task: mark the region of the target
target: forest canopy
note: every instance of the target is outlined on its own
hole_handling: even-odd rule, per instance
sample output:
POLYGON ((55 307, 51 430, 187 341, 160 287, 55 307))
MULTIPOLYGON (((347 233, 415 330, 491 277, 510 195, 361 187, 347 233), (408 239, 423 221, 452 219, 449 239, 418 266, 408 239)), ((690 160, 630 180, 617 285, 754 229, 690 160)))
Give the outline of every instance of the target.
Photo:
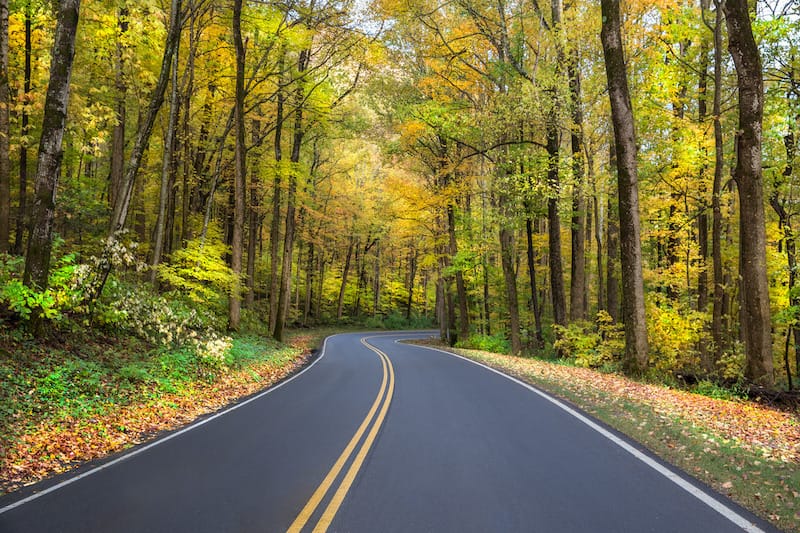
POLYGON ((42 338, 74 328, 129 332, 155 344, 201 338, 207 347, 226 332, 253 326, 282 341, 287 327, 345 323, 374 327, 438 327, 443 341, 498 351, 568 358, 583 366, 791 388, 800 372, 800 292, 797 281, 797 140, 800 127, 800 10, 795 2, 699 0, 568 2, 404 1, 82 0, 0 0, 0 328, 42 338))

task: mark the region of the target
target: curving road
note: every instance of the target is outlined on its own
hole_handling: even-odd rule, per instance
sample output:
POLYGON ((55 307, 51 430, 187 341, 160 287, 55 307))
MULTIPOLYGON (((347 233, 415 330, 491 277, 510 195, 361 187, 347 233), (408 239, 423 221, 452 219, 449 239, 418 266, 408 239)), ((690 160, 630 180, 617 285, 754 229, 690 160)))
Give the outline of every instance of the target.
POLYGON ((529 387, 459 357, 395 341, 429 335, 428 333, 344 334, 328 338, 320 359, 295 378, 224 412, 126 454, 0 499, 0 532, 235 532, 334 531, 360 533, 405 532, 662 532, 701 533, 776 530, 710 489, 667 467, 597 423, 529 387))

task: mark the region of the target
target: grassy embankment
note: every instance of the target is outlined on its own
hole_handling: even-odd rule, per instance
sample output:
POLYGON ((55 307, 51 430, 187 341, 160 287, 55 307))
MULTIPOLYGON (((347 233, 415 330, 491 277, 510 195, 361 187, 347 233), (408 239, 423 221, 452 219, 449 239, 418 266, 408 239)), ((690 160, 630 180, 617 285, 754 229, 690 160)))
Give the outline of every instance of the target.
POLYGON ((219 347, 224 356, 212 362, 200 360, 191 348, 155 348, 133 336, 110 337, 94 332, 67 335, 44 342, 21 336, 16 330, 0 330, 0 494, 140 443, 163 431, 176 428, 280 381, 303 366, 324 337, 335 332, 331 329, 289 331, 287 344, 279 344, 264 336, 252 335, 233 336, 228 344, 219 347))

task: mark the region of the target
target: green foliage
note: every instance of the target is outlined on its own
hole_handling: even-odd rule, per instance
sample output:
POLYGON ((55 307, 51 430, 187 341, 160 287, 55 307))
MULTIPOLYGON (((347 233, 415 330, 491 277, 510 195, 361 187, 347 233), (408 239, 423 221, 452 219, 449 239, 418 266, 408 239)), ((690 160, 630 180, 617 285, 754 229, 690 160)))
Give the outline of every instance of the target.
POLYGON ((149 365, 141 361, 135 361, 124 365, 117 370, 117 373, 120 378, 131 383, 147 383, 153 381, 153 377, 150 371, 149 365))
POLYGON ((700 364, 699 345, 706 340, 707 333, 705 329, 709 314, 694 310, 679 302, 670 301, 658 294, 649 294, 647 301, 648 337, 650 348, 650 356, 651 366, 658 372, 669 373, 677 370, 684 371, 693 371, 698 368, 700 364))
POLYGON ((554 326, 556 337, 554 347, 566 357, 574 360, 577 366, 592 368, 598 368, 610 364, 619 359, 624 351, 624 330, 620 324, 616 324, 607 312, 601 310, 597 316, 595 324, 585 321, 574 322, 565 327, 561 326, 554 326))
POLYGON ((460 341, 456 343, 456 347, 480 350, 493 353, 506 354, 510 353, 510 343, 503 335, 493 335, 473 334, 465 341, 460 341))
POLYGON ((158 277, 165 284, 186 295, 193 301, 216 307, 224 307, 225 298, 235 287, 236 276, 226 263, 225 258, 228 249, 219 239, 215 238, 216 231, 210 233, 205 240, 197 239, 188 242, 186 247, 173 253, 169 263, 161 263, 158 268, 158 277))
POLYGON ((740 341, 734 341, 729 350, 723 352, 718 361, 717 365, 720 375, 723 379, 730 380, 741 381, 744 377, 745 360, 744 347, 740 341))
POLYGON ((80 359, 69 359, 56 367, 48 374, 37 380, 36 391, 41 400, 51 405, 64 406, 73 402, 78 403, 82 401, 88 396, 93 396, 99 392, 106 374, 102 367, 97 363, 80 359))
POLYGON ((23 259, 9 256, 0 256, 0 305, 4 305, 22 320, 27 321, 35 317, 51 320, 61 320, 67 312, 74 311, 83 297, 84 291, 77 274, 79 270, 76 260, 76 254, 68 254, 58 259, 56 268, 49 275, 48 287, 43 291, 24 285, 22 281, 23 259))
POLYGON ((747 399, 747 392, 737 383, 730 387, 725 387, 711 381, 706 380, 702 380, 697 383, 693 389, 693 392, 716 399, 730 400, 743 399, 747 399))

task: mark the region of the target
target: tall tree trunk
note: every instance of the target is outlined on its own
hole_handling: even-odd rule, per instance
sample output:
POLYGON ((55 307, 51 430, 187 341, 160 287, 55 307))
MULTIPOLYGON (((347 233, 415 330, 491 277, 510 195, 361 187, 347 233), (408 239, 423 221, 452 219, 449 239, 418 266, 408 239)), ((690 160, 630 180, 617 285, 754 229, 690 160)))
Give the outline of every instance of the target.
POLYGON ((298 177, 298 166, 304 134, 303 113, 303 104, 305 97, 305 90, 302 78, 307 68, 310 57, 310 50, 304 50, 299 53, 298 66, 298 71, 300 78, 297 82, 298 86, 295 91, 295 105, 292 150, 290 158, 292 169, 289 175, 289 186, 287 192, 287 205, 282 266, 281 271, 281 283, 278 302, 278 313, 273 335, 276 340, 283 342, 285 323, 288 315, 291 291, 291 281, 294 238, 296 222, 296 197, 298 177))
POLYGON ((285 50, 282 50, 278 63, 279 69, 279 83, 276 96, 276 116, 274 142, 275 175, 273 179, 272 214, 270 225, 270 279, 268 299, 269 303, 269 331, 274 332, 278 316, 278 304, 280 288, 280 272, 279 267, 280 255, 280 237, 282 172, 282 135, 284 119, 284 111, 285 95, 283 89, 283 77, 285 50))
POLYGON ((642 374, 648 367, 648 343, 645 314, 638 193, 638 181, 636 155, 636 145, 632 107, 628 87, 621 33, 619 0, 601 0, 602 18, 601 42, 603 46, 615 138, 618 178, 620 232, 620 252, 622 277, 623 317, 626 341, 624 365, 627 372, 642 374))
POLYGON ((120 188, 120 193, 113 211, 110 227, 110 235, 112 236, 123 229, 125 224, 137 175, 145 152, 148 146, 157 115, 163 103, 165 93, 170 77, 172 59, 178 46, 182 26, 181 11, 182 0, 171 0, 170 24, 167 35, 159 76, 151 96, 144 120, 140 122, 135 142, 130 155, 127 169, 120 188))
MULTIPOLYGON (((699 311, 705 312, 708 302, 708 214, 707 191, 706 180, 707 166, 704 162, 699 178, 702 196, 701 205, 701 211, 699 215, 697 224, 698 232, 698 251, 700 258, 700 270, 698 276, 698 293, 697 306, 699 311)), ((697 106, 698 110, 697 121, 701 128, 707 118, 707 102, 709 51, 709 44, 707 38, 703 37, 701 41, 699 75, 697 93, 697 106)), ((707 347, 703 346, 702 350, 704 354, 704 364, 706 371, 710 370, 707 347)), ((707 160, 707 151, 703 160, 707 160)))
POLYGON ((526 211, 527 215, 526 220, 527 258, 527 262, 531 294, 531 303, 535 326, 534 349, 539 350, 544 347, 544 342, 542 322, 542 315, 539 301, 535 265, 535 253, 533 241, 533 221, 531 217, 532 207, 529 202, 526 202, 526 211))
MULTIPOLYGON (((788 279, 788 285, 787 289, 789 305, 796 308, 800 305, 800 299, 795 292, 797 263, 796 258, 796 242, 789 212, 786 209, 785 202, 780 199, 780 183, 776 182, 769 200, 771 206, 779 218, 779 227, 783 229, 784 237, 782 244, 784 245, 787 259, 788 279)), ((796 144, 794 132, 791 128, 784 138, 784 144, 786 152, 786 162, 783 173, 784 181, 788 182, 792 181, 796 144)), ((792 334, 797 340, 798 336, 798 329, 794 323, 790 323, 787 328, 784 362, 786 371, 789 390, 793 388, 789 356, 789 345, 792 334)), ((791 87, 787 92, 787 99, 792 99, 795 87, 791 87)), ((798 348, 796 342, 794 348, 797 355, 798 348)), ((793 78, 791 84, 795 86, 793 78)))
POLYGON ((600 194, 597 188, 596 179, 594 173, 594 160, 591 155, 591 151, 587 149, 587 166, 588 182, 591 183, 593 189, 592 202, 592 212, 594 219, 594 237, 596 246, 595 257, 597 276, 597 311, 606 308, 606 287, 603 266, 603 252, 604 254, 603 240, 604 220, 601 211, 600 194))
POLYGON ((39 147, 32 218, 28 240, 24 276, 25 285, 43 289, 47 287, 52 247, 52 236, 59 174, 62 157, 62 143, 65 126, 73 61, 75 50, 75 41, 79 17, 80 0, 62 0, 58 6, 58 16, 50 63, 50 78, 46 95, 42 130, 39 147))
POLYGON ((752 31, 747 2, 729 2, 723 4, 728 31, 728 47, 736 68, 739 93, 739 134, 737 138, 737 160, 735 174, 740 200, 740 229, 742 328, 746 360, 746 378, 769 387, 774 383, 769 295, 766 259, 766 238, 761 153, 762 145, 763 83, 760 55, 752 31))
POLYGON ((342 278, 337 303, 337 320, 341 319, 343 315, 344 303, 344 299, 351 262, 352 255, 355 244, 354 238, 351 235, 349 242, 342 274, 342 278))
MULTIPOLYGON (((548 233, 550 276, 554 321, 555 325, 566 325, 566 299, 563 275, 563 262, 561 248, 561 226, 558 208, 558 201, 560 194, 560 178, 559 174, 560 154, 559 115, 560 110, 558 81, 555 81, 553 86, 547 90, 551 96, 551 103, 552 107, 547 114, 545 121, 546 137, 546 146, 548 157, 547 177, 548 185, 551 190, 548 200, 548 233)), ((562 9, 561 0, 551 0, 552 27, 557 42, 556 46, 558 61, 556 66, 557 78, 561 76, 561 66, 564 62, 563 28, 561 28, 562 9)))
POLYGON ((548 173, 548 185, 551 190, 551 196, 548 200, 548 231, 550 278, 554 323, 560 325, 566 325, 566 301, 563 274, 563 263, 561 251, 561 228, 558 210, 558 199, 560 186, 559 181, 559 138, 556 114, 554 110, 548 115, 546 128, 547 132, 548 173))
POLYGON ((715 370, 714 365, 720 358, 726 345, 726 339, 723 333, 723 310, 725 306, 725 292, 724 288, 726 283, 723 270, 722 249, 722 218, 721 201, 724 160, 724 146, 721 122, 722 64, 722 38, 723 13, 720 4, 715 0, 716 7, 715 16, 715 24, 713 28, 714 56, 714 86, 712 115, 713 119, 715 154, 715 162, 712 189, 712 253, 713 279, 712 322, 713 359, 710 370, 715 370))
MULTIPOLYGON (((698 284, 697 309, 702 313, 707 312, 709 292, 708 284, 709 248, 708 244, 709 226, 708 222, 707 179, 708 164, 703 163, 699 177, 701 196, 701 211, 697 219, 698 243, 698 250, 700 261, 700 270, 698 274, 698 284)), ((699 76, 698 80, 697 101, 698 114, 697 119, 698 125, 703 126, 707 119, 709 50, 710 46, 707 37, 703 36, 701 40, 699 76)), ((701 358, 701 364, 706 374, 712 374, 715 369, 715 361, 713 355, 713 350, 709 349, 707 339, 703 337, 698 346, 701 358)), ((701 0, 701 7, 704 13, 707 0, 701 0)), ((708 159, 707 149, 705 149, 704 162, 708 159)))
POLYGON ((573 176, 574 182, 572 204, 571 237, 572 254, 570 287, 570 320, 583 320, 587 319, 588 309, 586 279, 586 208, 582 129, 583 125, 583 116, 581 98, 580 71, 578 67, 577 52, 573 52, 568 67, 572 117, 571 140, 573 176))
POLYGON ((171 75, 171 90, 169 100, 169 112, 167 128, 163 147, 159 204, 154 236, 150 276, 151 283, 155 284, 157 280, 157 270, 163 256, 165 238, 166 220, 170 197, 170 182, 173 175, 172 171, 174 159, 173 151, 175 146, 174 142, 179 112, 178 68, 180 40, 178 40, 172 60, 171 75))
MULTIPOLYGON (((24 104, 21 111, 21 137, 19 157, 19 201, 14 248, 15 254, 21 255, 23 251, 23 237, 28 225, 28 210, 27 206, 28 188, 28 143, 27 139, 29 120, 28 106, 24 104)), ((32 27, 31 0, 28 0, 25 5, 24 22, 24 66, 23 97, 27 104, 31 88, 32 27)))
POLYGON ((416 246, 412 246, 412 249, 409 253, 409 273, 408 296, 406 308, 406 319, 409 321, 412 315, 414 287, 417 267, 417 262, 418 252, 416 246))
POLYGON ((314 293, 314 278, 316 254, 316 247, 313 241, 308 242, 308 250, 306 263, 305 292, 304 299, 303 320, 302 322, 303 326, 308 326, 311 313, 311 309, 314 293))
MULTIPOLYGON (((257 165, 253 164, 250 173, 250 184, 249 188, 250 196, 250 202, 248 228, 247 257, 246 288, 246 307, 252 309, 255 301, 255 265, 257 257, 257 243, 261 228, 263 218, 260 207, 261 201, 260 183, 258 169, 257 165)), ((252 141, 254 146, 259 143, 260 133, 260 121, 255 118, 252 122, 252 141)))
POLYGON ((9 119, 10 99, 10 93, 8 69, 9 57, 9 5, 8 0, 0 0, 0 254, 8 252, 10 248, 11 206, 11 176, 10 153, 10 123, 9 119))
POLYGON ((373 286, 373 316, 377 316, 380 310, 381 274, 381 243, 379 240, 376 247, 373 286))
POLYGON ((129 14, 127 7, 123 5, 118 12, 118 37, 115 52, 115 82, 116 98, 115 107, 116 121, 112 131, 109 188, 109 205, 111 209, 115 209, 123 177, 124 167, 124 153, 126 118, 126 104, 127 88, 124 75, 125 58, 123 40, 128 30, 129 24, 128 18, 129 14))
POLYGON ((501 260, 506 290, 508 304, 509 324, 511 343, 511 351, 514 356, 522 352, 520 329, 519 307, 516 281, 516 273, 514 269, 513 231, 506 226, 507 222, 502 224, 499 235, 501 251, 501 260))
POLYGON ((234 202, 231 253, 231 268, 235 277, 229 300, 228 329, 235 331, 239 329, 241 310, 241 282, 243 251, 243 239, 246 203, 246 158, 244 101, 245 95, 244 82, 245 60, 245 51, 241 31, 241 21, 243 0, 233 0, 233 14, 232 27, 236 56, 235 105, 235 137, 234 202))
MULTIPOLYGON (((455 273, 457 295, 459 311, 459 338, 464 339, 469 338, 470 330, 470 326, 466 288, 463 273, 459 268, 455 273)), ((454 205, 451 202, 447 207, 447 220, 450 255, 454 260, 458 253, 458 248, 456 236, 454 205)))
POLYGON ((192 207, 191 202, 195 184, 193 148, 191 141, 192 97, 194 93, 195 81, 195 60, 197 53, 197 41, 195 29, 196 17, 197 15, 194 0, 189 0, 189 50, 187 56, 184 79, 186 79, 181 106, 183 111, 182 126, 182 138, 183 164, 181 206, 181 226, 180 239, 183 247, 192 238, 193 234, 189 218, 192 207))
POLYGON ((619 242, 619 235, 618 210, 612 201, 611 195, 609 195, 607 209, 607 249, 606 272, 606 310, 615 322, 620 322, 620 302, 618 270, 620 261, 619 260, 620 249, 619 242))

